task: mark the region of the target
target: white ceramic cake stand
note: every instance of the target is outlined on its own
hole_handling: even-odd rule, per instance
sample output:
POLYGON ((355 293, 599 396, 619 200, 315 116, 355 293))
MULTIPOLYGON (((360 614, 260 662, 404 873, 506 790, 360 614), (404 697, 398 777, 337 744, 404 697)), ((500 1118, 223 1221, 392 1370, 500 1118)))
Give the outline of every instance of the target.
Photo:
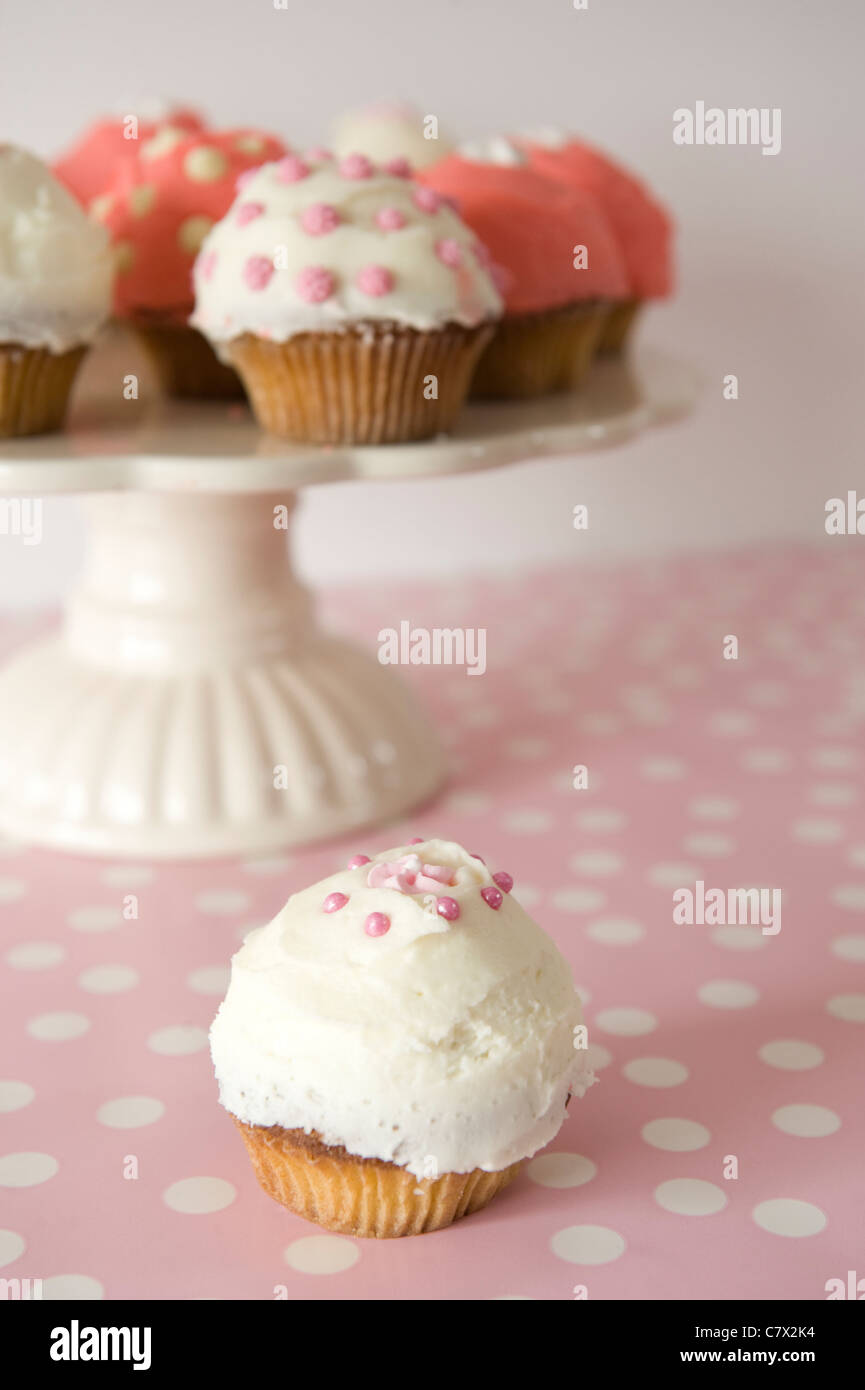
POLYGON ((293 446, 262 435, 244 407, 159 400, 124 345, 123 371, 141 374, 140 400, 124 400, 117 353, 91 353, 66 433, 0 443, 0 496, 38 498, 51 493, 86 493, 92 531, 83 581, 68 603, 60 634, 24 649, 0 673, 0 829, 19 840, 93 854, 169 858, 265 853, 392 818, 427 799, 442 783, 446 766, 436 738, 399 676, 370 654, 317 628, 310 595, 293 576, 284 529, 274 527, 274 508, 294 509, 299 487, 314 483, 442 475, 616 443, 688 410, 697 387, 692 371, 658 353, 645 353, 630 366, 599 365, 584 392, 525 405, 475 405, 466 410, 454 435, 415 445, 332 449, 293 446))

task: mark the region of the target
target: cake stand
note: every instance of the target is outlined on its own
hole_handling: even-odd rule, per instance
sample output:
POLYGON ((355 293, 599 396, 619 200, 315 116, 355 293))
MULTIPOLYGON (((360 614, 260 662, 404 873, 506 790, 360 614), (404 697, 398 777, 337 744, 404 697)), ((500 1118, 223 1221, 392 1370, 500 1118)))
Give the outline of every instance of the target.
POLYGON ((0 671, 0 829, 17 840, 111 857, 186 858, 236 853, 261 854, 391 819, 429 798, 443 782, 446 768, 438 740, 399 676, 369 653, 318 628, 310 593, 294 578, 284 524, 304 486, 356 479, 401 479, 461 472, 618 443, 688 410, 697 388, 692 371, 654 351, 629 364, 601 363, 582 392, 523 405, 478 404, 466 408, 453 435, 418 444, 355 448, 298 447, 261 434, 244 406, 163 401, 125 340, 122 355, 109 341, 87 360, 66 433, 0 442, 0 497, 38 498, 57 493, 86 493, 91 537, 82 582, 69 600, 59 634, 26 648, 0 671), (123 398, 132 379, 139 381, 138 399, 123 398))

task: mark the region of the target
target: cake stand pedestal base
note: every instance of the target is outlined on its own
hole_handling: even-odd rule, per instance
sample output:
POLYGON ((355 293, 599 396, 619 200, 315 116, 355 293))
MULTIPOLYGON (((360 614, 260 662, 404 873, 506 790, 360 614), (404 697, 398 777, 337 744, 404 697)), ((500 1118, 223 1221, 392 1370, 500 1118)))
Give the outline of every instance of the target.
POLYGON ((369 654, 316 628, 309 594, 293 577, 284 524, 297 502, 294 492, 241 495, 125 492, 90 496, 91 541, 83 584, 68 606, 61 635, 27 649, 0 671, 0 828, 17 839, 79 852, 128 857, 189 858, 237 853, 262 854, 395 818, 431 795, 444 779, 444 760, 435 735, 398 676, 369 654))

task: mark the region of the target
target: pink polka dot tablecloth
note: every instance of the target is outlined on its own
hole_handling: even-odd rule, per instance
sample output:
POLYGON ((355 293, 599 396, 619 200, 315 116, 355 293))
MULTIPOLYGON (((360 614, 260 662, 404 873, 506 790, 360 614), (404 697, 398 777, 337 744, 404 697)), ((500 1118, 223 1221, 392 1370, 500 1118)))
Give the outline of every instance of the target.
MULTIPOLYGON (((436 719, 453 756, 453 779, 441 798, 398 826, 266 860, 187 864, 113 863, 0 845, 2 1060, 0 1074, 0 1262, 3 1278, 42 1279, 44 1297, 194 1299, 568 1299, 824 1299, 827 1280, 864 1272, 862 1054, 865 1037, 865 593, 861 555, 830 543, 820 550, 759 551, 612 567, 583 566, 527 579, 399 586, 330 594, 327 616, 371 645, 380 629, 400 625, 486 628, 487 673, 473 677, 454 667, 412 668, 410 678, 436 719), (558 1137, 488 1209, 442 1232, 398 1242, 360 1241, 325 1233, 280 1209, 259 1191, 233 1124, 218 1105, 205 1036, 242 934, 273 916, 290 893, 341 866, 352 852, 374 853, 413 834, 451 836, 515 876, 515 894, 559 943, 583 996, 598 1083, 571 1111, 558 1137), (723 890, 755 886, 781 890, 781 928, 674 923, 673 893, 698 883, 723 890), (585 767, 588 786, 575 787, 575 767, 585 767), (123 916, 132 894, 138 917, 123 916)), ((26 623, 2 629, 6 652, 30 634, 26 623)))

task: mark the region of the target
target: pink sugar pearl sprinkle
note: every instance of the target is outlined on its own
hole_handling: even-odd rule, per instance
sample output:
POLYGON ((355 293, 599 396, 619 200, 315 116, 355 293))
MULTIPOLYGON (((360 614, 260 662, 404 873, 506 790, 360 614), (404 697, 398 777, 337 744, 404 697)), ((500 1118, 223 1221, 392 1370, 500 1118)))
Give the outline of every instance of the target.
POLYGON ((308 165, 296 155, 288 155, 279 161, 276 166, 277 176, 281 182, 290 183, 298 182, 307 176, 310 171, 308 165))
POLYGON ((367 935, 371 937, 380 937, 387 933, 391 925, 389 917, 385 913, 375 912, 368 915, 364 924, 364 929, 367 935))
POLYGON ((514 880, 510 874, 504 871, 500 871, 493 874, 493 880, 504 893, 510 893, 513 887, 514 880))
POLYGON ((196 269, 202 278, 206 281, 210 281, 214 273, 217 261, 217 254, 213 249, 202 254, 198 259, 196 269))
POLYGON ((405 226, 406 219, 403 213, 397 208, 388 206, 380 209, 376 215, 376 223, 379 228, 383 230, 398 230, 405 226))
POLYGON ((335 283, 333 275, 323 267, 309 266, 301 270, 295 281, 295 286, 297 293, 301 299, 308 303, 316 303, 325 301, 333 292, 335 283))
POLYGON ((347 156, 339 162, 339 171, 342 176, 349 179, 365 179, 371 177, 374 171, 373 163, 365 156, 358 153, 354 153, 347 156))
POLYGON ((409 161, 403 157, 394 157, 386 162, 383 166, 386 172, 393 176, 407 179, 412 177, 412 167, 409 161))
POLYGON ((249 168, 239 174, 235 182, 235 187, 238 192, 242 191, 245 187, 256 174, 258 172, 257 168, 249 168))
POLYGON ((423 843, 423 837, 413 837, 407 842, 410 844, 416 844, 423 843))
POLYGON ((349 869, 354 869, 365 865, 371 862, 370 857, 363 854, 359 854, 352 857, 349 861, 347 867, 349 869))
POLYGON ((237 211, 236 217, 237 225, 242 226, 246 225, 260 216, 264 213, 265 209, 264 205, 259 202, 250 201, 241 204, 237 211))
POLYGON ((481 890, 481 896, 488 906, 497 911, 501 906, 503 899, 502 893, 498 887, 488 886, 481 890))
POLYGON ((245 283, 250 290, 260 291, 265 289, 269 283, 274 272, 274 267, 271 261, 266 257, 258 255, 249 257, 243 266, 243 278, 245 283))
POLYGON ((424 186, 415 190, 412 196, 414 204, 420 209, 429 213, 435 213, 441 205, 441 196, 434 190, 424 186))
POLYGON ((435 248, 436 255, 442 263, 451 268, 456 268, 460 266, 462 261, 462 249, 458 241, 452 238, 444 238, 437 242, 435 248))
POLYGON ((333 230, 340 224, 341 218, 336 208, 326 203, 317 203, 309 206, 303 212, 300 219, 301 225, 306 232, 311 235, 323 235, 333 230))
POLYGON ((328 894, 323 903, 323 911, 326 913, 332 913, 340 910, 347 904, 349 900, 347 895, 338 891, 328 894))
POLYGON ((436 899, 436 913, 447 921, 455 921, 459 919, 460 915, 460 907, 458 902, 453 897, 443 896, 436 899))
POLYGON ((373 297, 378 297, 388 294, 394 287, 394 276, 387 268, 379 265, 369 265, 360 269, 355 280, 356 287, 364 293, 373 297))

